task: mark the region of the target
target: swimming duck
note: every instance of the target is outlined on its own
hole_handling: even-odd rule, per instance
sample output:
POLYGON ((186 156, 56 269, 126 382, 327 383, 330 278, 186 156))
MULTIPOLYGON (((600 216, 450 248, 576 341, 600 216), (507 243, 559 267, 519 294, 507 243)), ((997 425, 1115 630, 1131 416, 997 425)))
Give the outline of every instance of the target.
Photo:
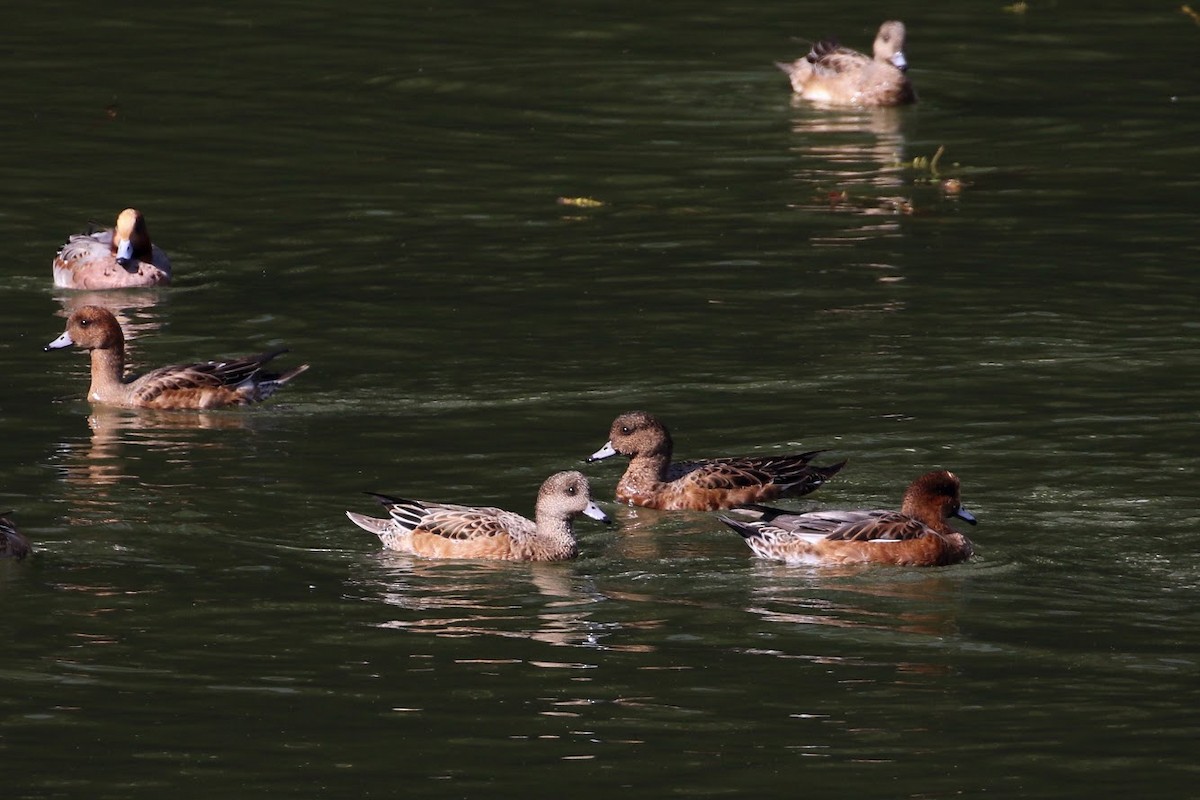
POLYGON ((99 306, 89 305, 75 310, 68 318, 64 333, 46 346, 46 351, 74 346, 91 351, 91 383, 87 398, 94 403, 131 407, 163 409, 207 409, 248 404, 264 400, 293 378, 308 369, 308 364, 301 365, 281 374, 263 372, 263 365, 288 350, 283 348, 256 355, 226 360, 174 365, 158 368, 136 377, 124 377, 124 338, 121 327, 111 312, 99 306))
POLYGON ((165 253, 151 242, 145 218, 136 208, 125 208, 118 217, 115 228, 92 233, 72 235, 56 255, 52 265, 55 285, 63 288, 76 289, 108 289, 155 286, 169 284, 171 280, 171 264, 165 253))
POLYGON ((629 466, 616 487, 616 500, 627 504, 666 510, 717 510, 789 496, 799 496, 814 491, 835 475, 845 465, 845 461, 828 466, 816 466, 809 464, 822 450, 789 455, 715 458, 672 463, 673 442, 668 429, 658 418, 644 411, 631 411, 618 416, 612 424, 607 443, 586 460, 590 462, 620 454, 630 458, 629 466))
POLYGON ((0 558, 11 558, 19 561, 25 558, 33 550, 27 538, 18 531, 14 523, 6 516, 0 516, 0 558))
POLYGON ((572 520, 582 514, 607 524, 612 520, 592 501, 587 479, 580 472, 568 471, 552 475, 542 485, 537 496, 535 522, 515 513, 492 507, 474 507, 445 503, 403 499, 372 493, 387 509, 390 518, 378 519, 347 511, 346 516, 361 528, 378 536, 385 547, 426 558, 465 558, 516 561, 549 561, 569 559, 578 555, 572 520))
POLYGON ((977 519, 961 504, 959 479, 949 471, 939 470, 926 473, 912 482, 905 492, 900 511, 824 511, 797 513, 761 506, 753 506, 739 511, 758 518, 749 522, 720 515, 720 520, 742 536, 756 555, 793 564, 828 565, 863 564, 886 564, 904 566, 942 566, 964 561, 973 554, 973 546, 969 539, 946 522, 948 517, 956 517, 974 525, 977 519))
POLYGON ((816 42, 805 57, 790 63, 777 62, 776 66, 788 74, 794 93, 805 99, 827 105, 873 107, 902 105, 916 101, 916 94, 906 74, 908 64, 903 51, 906 43, 906 28, 902 22, 893 20, 881 24, 874 42, 873 58, 841 46, 834 38, 816 42))

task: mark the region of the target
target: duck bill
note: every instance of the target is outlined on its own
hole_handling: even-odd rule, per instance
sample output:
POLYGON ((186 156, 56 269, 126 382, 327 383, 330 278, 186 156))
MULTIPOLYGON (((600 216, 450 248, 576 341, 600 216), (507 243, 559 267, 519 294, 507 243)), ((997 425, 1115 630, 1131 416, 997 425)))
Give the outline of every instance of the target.
POLYGON ((956 517, 963 520, 972 525, 977 525, 977 518, 970 512, 960 505, 953 513, 952 516, 956 517))
POLYGON ((132 243, 130 239, 123 239, 118 242, 115 256, 116 260, 121 266, 126 267, 130 266, 134 260, 134 253, 132 243))
POLYGON ((593 502, 589 502, 583 511, 586 516, 606 524, 611 524, 612 520, 608 515, 593 502))
POLYGON ((890 58, 890 62, 898 69, 903 72, 907 71, 908 63, 903 52, 897 52, 890 58))
POLYGON ((48 351, 66 348, 72 346, 74 343, 67 332, 65 332, 44 347, 44 351, 48 351))
POLYGON ((610 440, 602 448, 598 450, 585 460, 589 463, 618 455, 610 440))

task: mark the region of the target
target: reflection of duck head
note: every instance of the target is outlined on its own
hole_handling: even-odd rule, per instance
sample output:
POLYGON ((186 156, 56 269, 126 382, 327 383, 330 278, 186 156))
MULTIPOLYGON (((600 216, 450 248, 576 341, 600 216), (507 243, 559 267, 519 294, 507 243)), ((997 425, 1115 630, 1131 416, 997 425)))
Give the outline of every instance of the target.
POLYGON ((856 109, 822 112, 806 107, 797 110, 792 122, 792 131, 795 135, 792 151, 801 155, 800 167, 793 176, 802 188, 802 195, 794 206, 815 210, 830 210, 873 218, 871 222, 835 237, 838 242, 896 234, 900 229, 894 217, 911 212, 911 199, 895 194, 904 184, 905 141, 902 129, 903 113, 894 108, 856 109))
POLYGON ((131 343, 142 335, 158 332, 164 324, 154 310, 161 297, 161 293, 151 289, 128 289, 105 291, 74 291, 62 292, 56 296, 62 307, 56 315, 68 319, 73 312, 85 306, 93 305, 105 308, 114 315, 123 330, 127 353, 131 353, 134 349, 131 343))
POLYGON ((590 620, 595 593, 581 586, 570 565, 562 563, 524 563, 481 560, 430 560, 391 550, 382 550, 378 557, 387 569, 381 589, 383 602, 402 610, 398 617, 380 626, 446 637, 484 636, 534 640, 557 646, 597 646, 598 625, 590 620), (535 616, 514 613, 510 583, 530 581, 547 602, 535 616))
POLYGON ((795 174, 795 178, 822 186, 833 183, 842 188, 865 190, 891 189, 903 185, 903 172, 899 165, 904 161, 905 141, 901 125, 904 117, 895 109, 850 110, 819 114, 809 109, 798 110, 792 121, 793 151, 803 155, 803 169, 795 174))

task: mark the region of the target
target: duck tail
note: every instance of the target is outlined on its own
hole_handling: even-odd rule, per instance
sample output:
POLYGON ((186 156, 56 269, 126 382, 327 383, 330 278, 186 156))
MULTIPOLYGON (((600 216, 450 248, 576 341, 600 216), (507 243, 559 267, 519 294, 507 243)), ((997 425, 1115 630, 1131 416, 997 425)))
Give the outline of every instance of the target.
POLYGON ((783 486, 785 495, 800 496, 815 491, 836 475, 846 465, 847 460, 826 466, 812 465, 810 460, 825 451, 817 450, 786 458, 777 469, 778 476, 776 482, 783 486))
POLYGON ((346 516, 356 525, 362 529, 381 537, 390 530, 390 519, 380 519, 366 516, 349 511, 346 511, 346 516))
POLYGON ((815 466, 811 467, 812 471, 820 476, 822 483, 832 478, 846 466, 848 459, 844 459, 834 464, 826 466, 815 466))
POLYGON ((306 364, 302 364, 273 378, 273 382, 281 386, 300 374, 308 370, 310 365, 306 364))
POLYGON ((717 515, 717 518, 744 539, 748 540, 757 537, 758 533, 757 527, 750 524, 721 515, 717 515))

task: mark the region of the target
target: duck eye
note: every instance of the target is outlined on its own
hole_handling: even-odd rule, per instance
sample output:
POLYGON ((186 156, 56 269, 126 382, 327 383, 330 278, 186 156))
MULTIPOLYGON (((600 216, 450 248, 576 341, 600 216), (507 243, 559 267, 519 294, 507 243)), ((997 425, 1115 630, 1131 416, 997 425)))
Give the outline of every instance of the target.
POLYGON ((629 426, 622 426, 621 430, 622 434, 628 434, 632 431, 631 430, 629 426))
POLYGON ((566 491, 568 495, 573 496, 578 492, 575 486, 569 486, 566 491))
POLYGON ((81 327, 87 327, 90 323, 91 322, 87 319, 80 319, 79 323, 81 327))

